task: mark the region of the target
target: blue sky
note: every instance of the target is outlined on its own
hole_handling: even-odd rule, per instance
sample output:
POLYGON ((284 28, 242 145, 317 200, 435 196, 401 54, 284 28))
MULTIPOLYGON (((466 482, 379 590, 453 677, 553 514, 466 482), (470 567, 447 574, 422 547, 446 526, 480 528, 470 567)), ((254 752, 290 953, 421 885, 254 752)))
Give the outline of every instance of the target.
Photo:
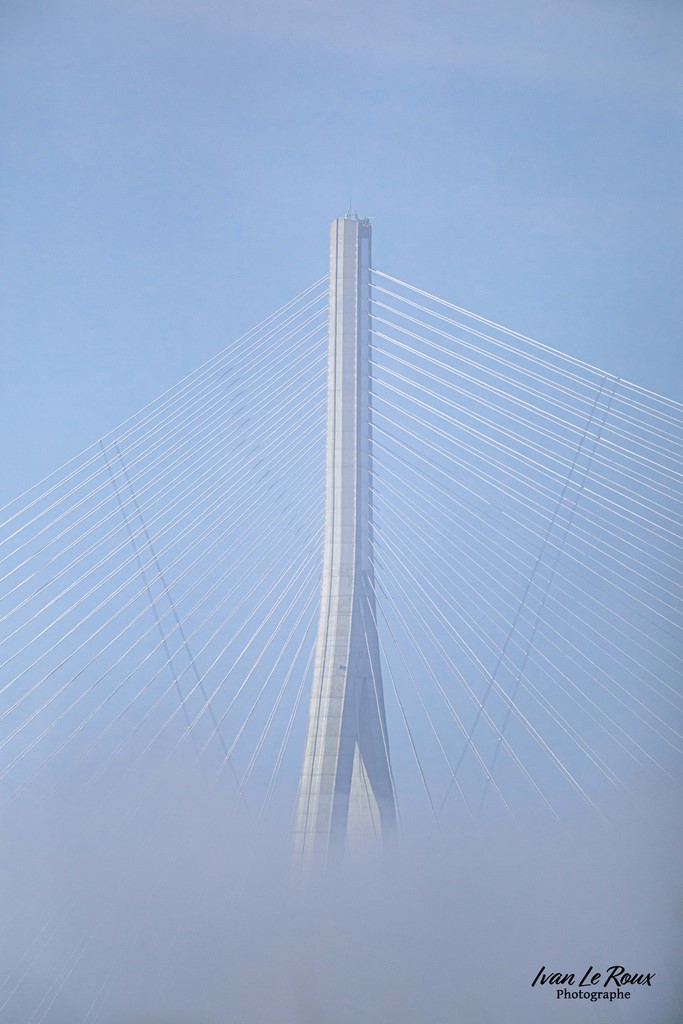
POLYGON ((375 218, 374 261, 379 268, 649 387, 683 399, 680 348, 680 8, 669 2, 429 2, 218 2, 214 0, 53 0, 29 5, 7 0, 0 11, 3 138, 1 288, 3 503, 117 424, 326 271, 328 221, 350 206, 375 218))

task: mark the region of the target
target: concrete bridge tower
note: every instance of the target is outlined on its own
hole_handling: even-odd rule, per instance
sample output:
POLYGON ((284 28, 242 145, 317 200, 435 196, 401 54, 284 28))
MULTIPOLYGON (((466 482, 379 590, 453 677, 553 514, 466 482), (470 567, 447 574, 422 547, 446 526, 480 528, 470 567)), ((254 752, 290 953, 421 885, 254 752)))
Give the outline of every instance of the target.
POLYGON ((372 451, 369 282, 371 253, 371 226, 369 221, 350 215, 332 221, 330 238, 327 434, 325 520, 321 599, 304 761, 299 785, 295 824, 296 857, 303 870, 324 867, 339 861, 348 847, 382 840, 396 828, 396 810, 385 715, 375 611, 372 547, 372 451))

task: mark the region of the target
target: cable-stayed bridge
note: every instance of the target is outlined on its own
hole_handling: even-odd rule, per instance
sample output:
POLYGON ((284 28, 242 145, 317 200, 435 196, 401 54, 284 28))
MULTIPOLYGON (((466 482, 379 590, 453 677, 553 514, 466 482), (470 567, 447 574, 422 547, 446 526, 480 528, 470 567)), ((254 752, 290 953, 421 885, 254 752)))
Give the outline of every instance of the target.
MULTIPOLYGON (((338 266, 153 403, 2 510, 0 533, 0 798, 7 812, 86 777, 93 792, 109 796, 135 771, 163 772, 163 765, 196 758, 210 777, 221 779, 226 801, 251 816, 283 822, 296 831, 332 834, 342 813, 341 840, 364 843, 385 829, 376 782, 383 771, 399 830, 468 829, 482 817, 540 815, 562 820, 584 807, 599 815, 615 796, 680 780, 683 729, 681 598, 682 586, 683 406, 371 267, 368 244, 366 267, 353 266, 354 301, 340 284, 347 254, 337 250, 338 266), (355 725, 338 724, 331 786, 342 802, 326 801, 315 759, 334 715, 314 710, 330 699, 356 711, 355 725), (352 496, 350 561, 363 581, 342 605, 344 566, 332 567, 333 519, 340 519, 346 486, 352 496), (351 388, 357 425, 350 448, 330 446, 331 394, 341 403, 344 387, 351 388), (332 378, 347 305, 354 325, 353 381, 332 378), (346 614, 348 657, 323 670, 322 621, 333 615, 335 653, 346 614), (329 465, 347 466, 348 451, 357 454, 349 484, 334 485, 329 465), (377 715, 373 742, 360 738, 363 714, 377 715), (363 660, 366 695, 350 689, 363 660), (329 817, 311 825, 315 800, 329 817), (374 749, 383 765, 370 769, 374 749)), ((14 964, 0 997, 0 1020, 10 1019, 21 993, 23 962, 14 964)), ((50 1021, 58 979, 31 1018, 50 1021)), ((83 1020, 96 1020, 105 1003, 99 994, 83 1020)), ((349 217, 334 223, 361 233, 366 223, 349 217)))

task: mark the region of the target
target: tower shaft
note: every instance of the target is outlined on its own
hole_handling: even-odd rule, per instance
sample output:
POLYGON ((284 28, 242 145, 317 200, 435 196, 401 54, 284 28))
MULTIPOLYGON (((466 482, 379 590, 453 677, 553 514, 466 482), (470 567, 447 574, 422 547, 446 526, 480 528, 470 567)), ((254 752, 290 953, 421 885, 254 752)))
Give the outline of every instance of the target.
POLYGON ((372 539, 372 468, 369 291, 371 228, 369 222, 350 216, 334 220, 330 230, 330 256, 326 484, 324 545, 321 598, 305 753, 297 801, 295 836, 298 857, 302 867, 325 866, 341 856, 346 843, 369 837, 380 838, 395 827, 395 802, 391 775, 376 623, 372 539))

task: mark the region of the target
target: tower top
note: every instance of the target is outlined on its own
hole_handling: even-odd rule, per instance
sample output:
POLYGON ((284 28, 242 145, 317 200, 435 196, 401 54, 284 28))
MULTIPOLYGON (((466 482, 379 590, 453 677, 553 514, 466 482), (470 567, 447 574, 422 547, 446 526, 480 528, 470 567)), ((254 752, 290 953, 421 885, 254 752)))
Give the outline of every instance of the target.
POLYGON ((342 217, 336 218, 336 220, 349 220, 357 222, 360 225, 364 227, 371 227, 371 218, 359 216, 356 210, 353 214, 350 210, 342 217))

